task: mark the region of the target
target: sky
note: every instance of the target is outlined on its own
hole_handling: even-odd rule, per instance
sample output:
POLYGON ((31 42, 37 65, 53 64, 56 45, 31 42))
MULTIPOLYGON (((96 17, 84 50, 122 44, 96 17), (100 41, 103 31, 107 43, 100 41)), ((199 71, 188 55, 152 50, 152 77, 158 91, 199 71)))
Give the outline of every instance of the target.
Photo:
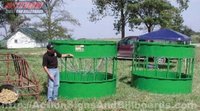
MULTIPOLYGON (((81 26, 72 26, 68 25, 75 31, 72 32, 73 36, 72 37, 77 39, 80 38, 120 38, 120 34, 116 35, 116 31, 114 30, 113 29, 113 23, 114 19, 111 17, 107 17, 102 20, 95 23, 96 22, 90 22, 88 13, 90 12, 93 7, 92 0, 68 0, 66 6, 66 8, 73 16, 75 18, 80 22, 81 26)), ((200 5, 200 0, 190 0, 188 9, 182 13, 184 21, 184 25, 186 25, 195 31, 200 31, 200 16, 199 9, 200 11, 199 3, 200 5)), ((129 31, 127 26, 126 35, 127 36, 139 35, 147 33, 147 31, 146 30, 140 31, 139 30, 129 31)))
MULTIPOLYGON (((116 35, 116 31, 114 30, 113 29, 113 21, 114 21, 113 17, 106 17, 101 20, 97 22, 90 22, 89 19, 89 14, 88 14, 92 9, 95 6, 92 4, 92 0, 66 0, 66 4, 64 6, 66 10, 70 12, 73 16, 75 18, 79 21, 81 25, 79 26, 75 26, 68 24, 62 24, 68 28, 73 29, 73 32, 71 32, 72 36, 72 38, 76 39, 83 38, 90 38, 88 39, 94 38, 92 39, 99 38, 120 38, 121 35, 120 34, 116 35)), ((196 31, 200 32, 200 16, 199 9, 200 11, 199 3, 200 5, 200 0, 190 0, 189 4, 189 8, 185 11, 182 14, 184 21, 184 25, 186 25, 195 31, 196 31)), ((137 30, 131 31, 130 32, 128 27, 126 27, 126 36, 135 36, 147 33, 147 30, 141 30, 143 31, 137 30)), ((30 20, 33 21, 35 21, 35 19, 30 20)))

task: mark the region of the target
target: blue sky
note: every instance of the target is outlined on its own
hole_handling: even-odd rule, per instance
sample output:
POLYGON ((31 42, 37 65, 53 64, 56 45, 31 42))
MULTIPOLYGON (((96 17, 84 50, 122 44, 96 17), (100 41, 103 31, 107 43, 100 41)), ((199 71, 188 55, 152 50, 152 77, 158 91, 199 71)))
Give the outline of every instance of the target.
MULTIPOLYGON (((91 0, 71 0, 67 1, 66 9, 77 19, 78 19, 81 24, 81 26, 73 26, 69 25, 67 26, 71 28, 75 31, 72 32, 73 36, 73 38, 120 38, 120 35, 115 35, 116 31, 114 30, 113 29, 113 18, 111 17, 107 17, 102 20, 95 23, 89 21, 89 17, 88 12, 90 12, 93 6, 91 0)), ((199 9, 200 0, 190 0, 189 7, 186 11, 182 13, 184 20, 184 24, 188 26, 194 30, 195 31, 200 31, 200 16, 199 9)), ((140 31, 136 30, 133 32, 128 30, 128 28, 127 27, 126 35, 138 35, 146 33, 146 30, 140 31)))

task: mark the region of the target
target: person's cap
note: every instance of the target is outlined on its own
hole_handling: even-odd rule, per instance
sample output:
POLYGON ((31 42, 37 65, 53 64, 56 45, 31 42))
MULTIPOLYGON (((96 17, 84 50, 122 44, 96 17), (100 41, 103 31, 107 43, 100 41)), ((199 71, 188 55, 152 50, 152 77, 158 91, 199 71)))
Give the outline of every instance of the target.
POLYGON ((54 48, 52 44, 50 42, 47 46, 48 51, 49 50, 52 50, 54 48))

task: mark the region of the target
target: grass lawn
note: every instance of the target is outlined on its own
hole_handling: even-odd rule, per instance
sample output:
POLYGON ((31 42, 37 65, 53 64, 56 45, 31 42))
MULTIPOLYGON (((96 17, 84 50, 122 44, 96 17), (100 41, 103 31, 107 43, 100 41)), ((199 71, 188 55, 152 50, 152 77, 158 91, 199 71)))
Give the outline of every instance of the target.
POLYGON ((140 110, 145 111, 184 111, 182 110, 191 111, 196 111, 200 110, 200 69, 198 65, 200 64, 200 48, 196 49, 196 54, 194 74, 193 85, 193 90, 191 94, 172 95, 168 95, 156 94, 150 93, 133 88, 135 87, 130 87, 131 75, 131 61, 124 61, 120 60, 118 61, 117 88, 116 94, 112 96, 98 99, 75 99, 71 100, 63 99, 59 99, 58 103, 50 104, 46 104, 46 96, 44 92, 43 85, 46 81, 47 75, 43 70, 41 65, 42 61, 42 56, 46 49, 16 49, 10 50, 0 49, 0 53, 14 53, 23 57, 27 60, 33 72, 35 72, 37 78, 40 82, 40 87, 42 91, 40 97, 40 101, 38 102, 35 101, 35 98, 32 97, 22 98, 19 99, 19 103, 16 104, 12 107, 0 107, 1 111, 3 110, 8 111, 12 110, 23 111, 37 111, 35 110, 42 111, 63 111, 67 110, 76 111, 94 111, 92 110, 101 111, 136 111, 140 110))

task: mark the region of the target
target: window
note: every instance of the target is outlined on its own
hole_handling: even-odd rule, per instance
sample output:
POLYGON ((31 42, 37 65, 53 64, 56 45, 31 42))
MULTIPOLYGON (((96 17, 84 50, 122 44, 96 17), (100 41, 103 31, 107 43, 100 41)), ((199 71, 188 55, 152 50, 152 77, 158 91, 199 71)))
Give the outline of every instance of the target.
POLYGON ((132 39, 128 39, 130 40, 127 40, 127 45, 133 45, 136 40, 132 39))
POLYGON ((127 39, 129 39, 125 37, 124 39, 120 40, 119 44, 122 45, 127 45, 127 39))
POLYGON ((14 42, 17 43, 18 43, 17 39, 15 39, 14 42))

